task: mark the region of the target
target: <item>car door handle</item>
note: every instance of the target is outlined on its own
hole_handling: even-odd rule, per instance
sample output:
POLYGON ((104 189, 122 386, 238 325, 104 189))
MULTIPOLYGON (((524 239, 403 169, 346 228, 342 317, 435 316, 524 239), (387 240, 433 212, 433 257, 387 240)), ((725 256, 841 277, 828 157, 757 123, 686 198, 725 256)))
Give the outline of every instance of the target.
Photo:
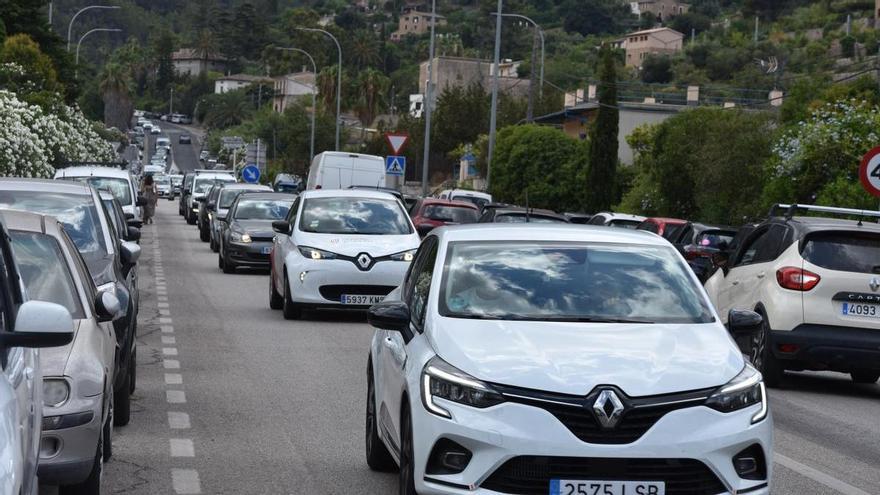
POLYGON ((757 278, 761 279, 765 278, 766 274, 765 272, 761 272, 757 274, 757 278))
POLYGON ((734 280, 730 283, 733 285, 734 285, 734 286, 739 284, 740 282, 738 280, 734 280))

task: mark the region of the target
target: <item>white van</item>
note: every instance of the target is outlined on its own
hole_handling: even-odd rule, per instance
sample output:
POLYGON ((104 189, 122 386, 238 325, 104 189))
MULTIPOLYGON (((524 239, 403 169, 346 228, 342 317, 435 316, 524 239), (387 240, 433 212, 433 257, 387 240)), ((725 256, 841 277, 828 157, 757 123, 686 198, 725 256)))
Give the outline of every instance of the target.
POLYGON ((385 160, 379 156, 341 152, 324 152, 315 156, 311 165, 307 182, 307 190, 322 189, 347 189, 352 186, 386 187, 385 160))
POLYGON ((451 190, 444 190, 438 196, 440 199, 469 202, 481 209, 494 200, 491 195, 483 192, 459 189, 453 189, 451 190))

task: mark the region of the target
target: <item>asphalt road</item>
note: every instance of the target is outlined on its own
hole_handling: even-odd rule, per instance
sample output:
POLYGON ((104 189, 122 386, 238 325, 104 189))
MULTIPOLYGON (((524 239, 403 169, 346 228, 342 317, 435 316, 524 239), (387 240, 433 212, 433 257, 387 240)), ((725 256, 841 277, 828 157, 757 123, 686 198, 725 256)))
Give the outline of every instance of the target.
MULTIPOLYGON (((178 217, 176 203, 161 201, 155 225, 144 227, 138 353, 139 376, 131 425, 116 430, 113 459, 105 466, 105 493, 148 494, 200 493, 213 494, 396 494, 396 475, 371 473, 363 457, 363 417, 366 357, 371 332, 362 315, 311 314, 304 321, 286 322, 279 312, 268 310, 268 277, 261 273, 223 275, 217 267, 217 257, 198 239, 196 230, 178 217)), ((880 494, 880 385, 855 386, 843 375, 829 374, 793 374, 786 389, 769 391, 776 429, 776 474, 773 493, 789 495, 835 494, 854 495, 880 494)))

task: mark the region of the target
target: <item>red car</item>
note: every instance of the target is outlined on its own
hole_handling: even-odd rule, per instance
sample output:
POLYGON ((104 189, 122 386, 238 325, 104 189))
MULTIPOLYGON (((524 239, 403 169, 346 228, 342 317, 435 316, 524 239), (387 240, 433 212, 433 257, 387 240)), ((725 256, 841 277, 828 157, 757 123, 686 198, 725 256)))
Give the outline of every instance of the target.
POLYGON ((680 227, 684 226, 687 222, 686 220, 670 218, 653 217, 645 219, 637 228, 637 230, 646 230, 657 234, 667 239, 680 227))
POLYGON ((467 202, 430 198, 426 198, 417 202, 409 212, 416 228, 420 235, 424 236, 436 227, 447 225, 477 223, 479 210, 474 204, 467 202))

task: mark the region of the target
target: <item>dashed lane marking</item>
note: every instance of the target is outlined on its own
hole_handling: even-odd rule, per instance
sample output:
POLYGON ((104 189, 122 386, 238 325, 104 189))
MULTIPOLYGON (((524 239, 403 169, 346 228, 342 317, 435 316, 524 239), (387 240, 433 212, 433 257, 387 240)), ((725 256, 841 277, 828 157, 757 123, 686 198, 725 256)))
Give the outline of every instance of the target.
POLYGON ((163 365, 165 369, 180 369, 180 364, 178 360, 166 359, 163 360, 163 365))
POLYGON ((190 439, 183 439, 173 438, 169 440, 171 456, 174 457, 194 457, 195 453, 193 441, 190 439))
POLYGON ((185 392, 178 390, 167 390, 166 393, 166 402, 173 404, 179 404, 186 403, 186 399, 185 392))
POLYGON ((869 493, 851 485, 832 476, 801 463, 783 455, 776 453, 774 457, 775 462, 804 476, 844 495, 870 495, 869 493))
POLYGON ((171 469, 172 479, 172 484, 176 493, 182 495, 196 495, 201 494, 201 489, 199 476, 197 470, 187 469, 171 469))
POLYGON ((165 381, 166 385, 181 385, 183 382, 182 375, 178 373, 165 373, 165 381))
POLYGON ((178 412, 168 411, 168 421, 170 429, 187 429, 191 428, 190 418, 188 414, 183 412, 178 412))

